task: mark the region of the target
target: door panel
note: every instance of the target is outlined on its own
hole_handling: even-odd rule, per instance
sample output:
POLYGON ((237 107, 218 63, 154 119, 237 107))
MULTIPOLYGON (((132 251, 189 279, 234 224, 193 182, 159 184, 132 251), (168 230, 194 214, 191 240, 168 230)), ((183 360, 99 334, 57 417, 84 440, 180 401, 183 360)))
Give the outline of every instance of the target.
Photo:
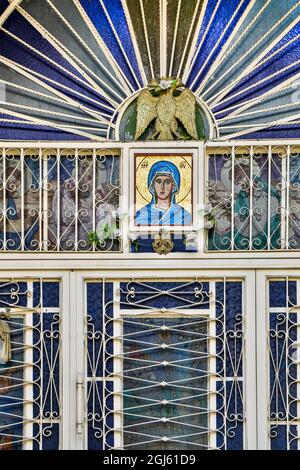
POLYGON ((62 347, 61 334, 60 281, 41 278, 29 279, 3 279, 0 283, 0 400, 0 449, 4 450, 41 449, 59 449, 61 442, 62 404, 61 381, 61 351, 62 347))
POLYGON ((255 308, 249 308, 253 296, 246 296, 246 292, 251 292, 252 278, 227 276, 220 278, 161 279, 154 282, 150 279, 85 279, 83 302, 87 313, 84 318, 85 340, 85 361, 83 370, 85 391, 84 397, 85 407, 83 426, 83 446, 88 449, 176 449, 185 450, 208 449, 235 449, 252 448, 256 437, 254 413, 247 413, 247 407, 255 407, 255 375, 254 364, 245 360, 245 346, 249 356, 254 357, 255 308))
POLYGON ((258 284, 265 283, 265 289, 258 290, 258 306, 267 306, 257 310, 258 330, 257 344, 258 348, 258 396, 262 398, 258 401, 259 433, 259 447, 275 450, 296 450, 300 448, 300 351, 300 273, 296 272, 287 276, 279 276, 273 273, 260 273, 258 277, 258 284))

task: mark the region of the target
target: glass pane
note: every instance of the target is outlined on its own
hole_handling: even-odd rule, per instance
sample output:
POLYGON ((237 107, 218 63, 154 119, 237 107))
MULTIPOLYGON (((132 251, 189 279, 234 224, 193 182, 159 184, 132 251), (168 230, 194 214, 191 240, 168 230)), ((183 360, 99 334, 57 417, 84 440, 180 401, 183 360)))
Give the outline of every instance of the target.
POLYGON ((123 430, 124 448, 141 449, 186 450, 207 447, 208 439, 207 431, 208 423, 207 403, 208 399, 207 370, 207 320, 202 318, 180 318, 172 319, 152 318, 124 318, 123 363, 123 402, 124 424, 123 430))

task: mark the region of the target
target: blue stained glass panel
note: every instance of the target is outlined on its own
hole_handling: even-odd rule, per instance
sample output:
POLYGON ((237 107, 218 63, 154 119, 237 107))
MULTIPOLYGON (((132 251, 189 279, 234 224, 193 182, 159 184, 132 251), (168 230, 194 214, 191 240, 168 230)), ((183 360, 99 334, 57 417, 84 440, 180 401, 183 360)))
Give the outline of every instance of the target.
MULTIPOLYGON (((120 46, 115 36, 112 28, 101 4, 98 0, 80 0, 80 2, 102 39, 113 56, 117 64, 119 65, 134 89, 140 88, 136 82, 120 46)), ((126 40, 123 46, 127 56, 133 61, 131 64, 137 71, 137 63, 134 55, 132 43, 130 39, 130 35, 122 7, 119 2, 114 1, 109 8, 111 14, 114 15, 114 20, 117 20, 117 29, 121 34, 121 38, 126 40), (121 28, 124 30, 121 32, 121 28)))
MULTIPOLYGON (((11 346, 13 351, 12 358, 7 364, 0 364, 0 450, 22 450, 23 424, 24 420, 23 415, 23 394, 24 394, 22 382, 23 378, 23 368, 17 365, 23 363, 23 349, 19 347, 24 343, 23 319, 16 319, 9 322, 11 333, 11 346)), ((0 298, 2 298, 1 293, 0 298)))
POLYGON ((114 446, 114 434, 113 427, 114 429, 113 400, 113 382, 107 381, 104 387, 103 382, 88 382, 87 386, 90 399, 88 402, 88 424, 87 428, 88 444, 88 450, 105 450, 114 446), (105 423, 104 420, 104 415, 105 417, 105 423))
POLYGON ((114 27, 119 37, 123 47, 128 57, 136 75, 141 85, 142 85, 142 80, 139 69, 135 53, 132 39, 127 22, 121 0, 102 0, 114 25, 114 27))
POLYGON ((116 391, 107 385, 104 392, 102 381, 96 382, 91 378, 106 376, 110 384, 110 377, 115 377, 116 383, 122 382, 123 413, 124 419, 122 430, 124 449, 169 449, 206 448, 211 445, 209 434, 212 424, 208 418, 207 388, 209 347, 207 310, 216 305, 216 392, 217 400, 216 419, 218 448, 243 449, 244 424, 243 399, 244 392, 242 347, 243 343, 243 285, 241 281, 216 282, 216 301, 212 304, 210 300, 210 282, 191 281, 186 283, 173 281, 141 282, 137 281, 121 282, 120 287, 116 293, 122 318, 122 350, 117 356, 122 362, 122 373, 114 369, 113 356, 116 331, 112 321, 114 309, 113 283, 96 281, 87 283, 87 313, 93 318, 88 320, 95 340, 105 320, 105 338, 104 353, 92 338, 88 336, 88 444, 90 449, 112 448, 114 435, 113 420, 116 391), (180 308, 194 312, 195 307, 202 312, 194 317, 166 318, 151 317, 151 312, 164 307, 171 311, 180 313, 180 308), (187 406, 199 407, 199 412, 193 412, 190 420, 185 418, 187 406), (150 309, 147 317, 138 318, 139 308, 150 309), (189 434, 189 428, 193 428, 193 438, 186 438, 189 434), (166 402, 164 406, 160 406, 161 395, 166 402), (107 361, 105 371, 101 365, 103 360, 107 361), (153 416, 163 420, 160 426, 153 416), (195 294, 199 304, 194 306, 195 294), (103 443, 103 432, 107 433, 103 443), (192 389, 188 386, 191 380, 192 389), (100 365, 96 363, 100 357, 100 365))
MULTIPOLYGON (((5 23, 5 28, 10 32, 54 62, 54 64, 41 57, 41 56, 4 32, 0 33, 0 53, 9 59, 45 76, 45 79, 38 77, 39 79, 44 80, 51 86, 55 88, 60 88, 62 92, 80 102, 84 100, 84 96, 88 97, 99 102, 98 109, 104 111, 105 109, 101 107, 101 103, 108 105, 109 103, 95 90, 77 81, 76 76, 85 83, 85 78, 63 57, 59 53, 20 13, 14 11, 5 23), (56 81, 67 89, 46 81, 46 77, 56 81), (71 91, 75 91, 84 95, 81 97, 71 91), (64 67, 66 72, 61 70, 58 66, 64 67), (70 76, 67 72, 72 73, 75 77, 70 76)), ((87 105, 92 105, 91 101, 86 101, 87 105)), ((108 114, 111 112, 106 110, 108 114)))
POLYGON ((2 14, 9 4, 8 0, 0 0, 0 14, 2 14))
MULTIPOLYGON (((199 71, 203 69, 199 77, 191 88, 195 91, 220 53, 233 30, 249 3, 249 0, 234 0, 229 2, 225 0, 222 0, 218 8, 216 14, 208 30, 204 41, 201 47, 194 65, 188 79, 187 86, 191 86, 199 71), (223 32, 223 36, 212 54, 211 53, 219 39, 223 32), (211 58, 207 61, 208 55, 211 58)), ((212 8, 214 6, 214 2, 208 2, 208 5, 204 19, 204 22, 200 31, 198 42, 199 43, 205 31, 205 27, 211 18, 212 8)))

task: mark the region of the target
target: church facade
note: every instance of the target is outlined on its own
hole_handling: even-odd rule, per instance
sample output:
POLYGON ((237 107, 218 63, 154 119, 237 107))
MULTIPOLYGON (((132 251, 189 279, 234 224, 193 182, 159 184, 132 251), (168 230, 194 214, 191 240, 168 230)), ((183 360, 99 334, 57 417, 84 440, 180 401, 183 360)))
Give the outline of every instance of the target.
POLYGON ((233 450, 255 449, 294 450, 300 449, 300 64, 300 2, 291 0, 0 0, 0 450, 233 450))

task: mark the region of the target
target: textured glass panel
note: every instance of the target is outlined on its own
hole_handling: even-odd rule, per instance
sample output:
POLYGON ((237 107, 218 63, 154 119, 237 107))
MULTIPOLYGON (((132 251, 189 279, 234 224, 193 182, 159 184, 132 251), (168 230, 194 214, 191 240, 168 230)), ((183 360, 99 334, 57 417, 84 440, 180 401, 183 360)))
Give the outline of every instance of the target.
POLYGON ((101 379, 107 377, 113 371, 113 363, 112 356, 114 351, 112 338, 113 332, 113 326, 111 319, 113 313, 112 294, 113 296, 112 283, 92 282, 88 282, 86 287, 87 289, 87 315, 85 319, 85 349, 87 373, 86 403, 87 429, 88 449, 93 450, 103 450, 114 445, 114 413, 113 384, 110 380, 105 381, 101 379))
POLYGON ((288 219, 289 217, 288 226, 288 244, 291 249, 295 248, 299 249, 300 245, 300 159, 299 148, 293 148, 289 157, 289 170, 288 174, 289 178, 289 210, 288 219))
MULTIPOLYGON (((23 3, 22 8, 28 13, 58 41, 58 43, 65 47, 69 56, 75 57, 82 67, 87 66, 83 69, 91 76, 91 72, 96 74, 102 81, 105 85, 105 91, 109 93, 108 86, 116 86, 114 71, 108 60, 104 51, 102 51, 92 32, 86 24, 75 4, 67 0, 52 0, 51 2, 58 11, 58 13, 46 2, 40 2, 40 0, 30 0, 32 1, 23 3), (75 36, 70 27, 80 36, 79 41, 75 36), (69 27, 65 26, 67 21, 69 27), (84 46, 87 44, 89 49, 84 46)), ((119 82, 115 91, 125 96, 121 86, 119 82)), ((97 83, 99 83, 95 76, 93 76, 97 83)))
POLYGON ((120 163, 119 156, 107 151, 100 151, 94 155, 89 152, 82 152, 76 155, 74 151, 65 151, 59 160, 56 156, 48 155, 48 175, 49 183, 48 188, 49 226, 49 248, 70 251, 74 250, 79 251, 89 250, 106 251, 110 250, 119 251, 119 239, 115 234, 119 227, 117 217, 113 212, 119 207, 120 171, 120 163))
POLYGON ((134 319, 124 318, 123 341, 123 373, 124 377, 123 388, 123 410, 124 422, 123 426, 124 444, 124 449, 161 449, 186 450, 207 447, 207 431, 208 423, 207 402, 208 398, 207 353, 207 322, 202 319, 134 319))
POLYGON ((14 38, 1 31, 0 34, 0 53, 5 57, 41 75, 39 78, 49 85, 87 106, 91 108, 106 111, 110 114, 114 112, 101 107, 101 103, 108 105, 107 101, 100 97, 96 90, 92 90, 83 84, 79 83, 76 77, 83 78, 73 66, 68 62, 32 27, 18 12, 14 12, 10 17, 6 25, 6 29, 26 43, 21 44, 14 38), (48 61, 39 55, 39 51, 53 62, 48 61), (27 44, 37 50, 37 52, 26 47, 27 44), (58 66, 64 67, 67 72, 62 71, 58 66), (68 71, 75 75, 75 78, 69 75, 68 71), (51 82, 52 79, 56 83, 51 82), (79 97, 78 93, 82 94, 79 97))
POLYGON ((120 186, 119 152, 107 150, 84 151, 64 150, 66 151, 29 149, 23 151, 15 149, 0 150, 0 251, 39 251, 48 250, 71 251, 116 251, 120 250, 119 219, 118 213, 120 186))

